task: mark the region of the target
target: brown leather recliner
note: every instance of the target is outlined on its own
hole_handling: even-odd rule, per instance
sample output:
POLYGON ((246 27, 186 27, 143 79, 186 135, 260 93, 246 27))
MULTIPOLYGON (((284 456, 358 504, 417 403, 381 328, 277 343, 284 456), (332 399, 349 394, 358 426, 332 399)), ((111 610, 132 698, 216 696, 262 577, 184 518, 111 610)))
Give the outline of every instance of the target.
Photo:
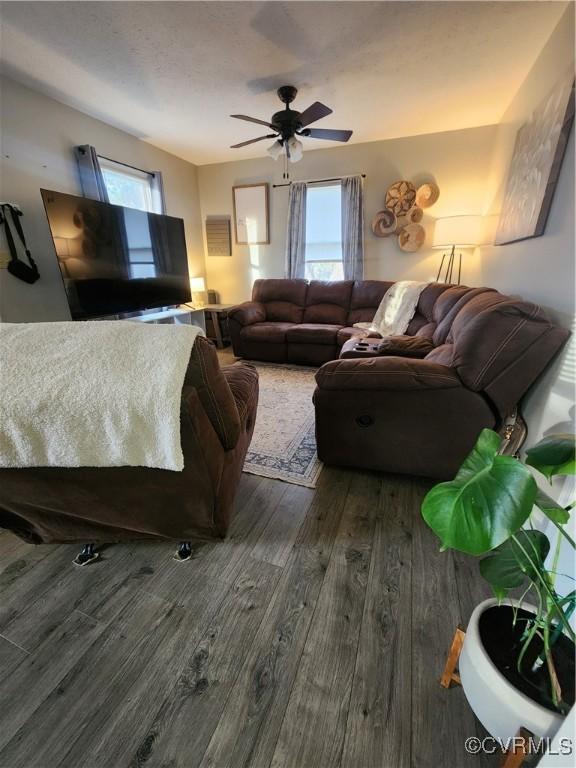
POLYGON ((423 359, 410 359, 400 356, 375 356, 369 359, 342 359, 327 363, 316 374, 317 388, 314 394, 318 456, 327 464, 365 468, 447 479, 452 478, 483 428, 498 428, 570 336, 568 331, 553 324, 538 305, 510 298, 488 289, 469 289, 458 287, 447 290, 438 299, 434 312, 432 341, 435 346, 423 359))
MULTIPOLYGON (((261 279, 254 282, 252 300, 229 310, 228 317, 230 334, 235 354, 246 359, 318 365, 337 358, 345 344, 351 339, 363 337, 366 332, 354 327, 355 323, 371 321, 385 293, 393 283, 384 281, 338 281, 332 282, 272 279, 261 279)), ((430 339, 437 324, 433 313, 448 312, 460 295, 457 291, 450 301, 438 305, 438 300, 451 286, 432 282, 421 294, 415 314, 407 330, 407 335, 430 339)))
POLYGON ((185 464, 183 472, 141 467, 79 468, 32 468, 0 469, 0 526, 33 543, 82 541, 95 543, 148 538, 174 539, 179 541, 206 540, 225 536, 231 519, 234 500, 247 450, 253 433, 258 397, 258 377, 254 367, 242 362, 221 368, 213 345, 201 336, 195 342, 183 386, 181 409, 181 438, 185 464))
POLYGON ((315 396, 317 445, 320 459, 328 464, 408 473, 445 479, 453 476, 483 427, 499 427, 567 339, 570 333, 552 323, 538 306, 504 296, 493 289, 432 283, 423 290, 405 335, 383 339, 378 348, 358 348, 358 339, 366 334, 353 323, 371 321, 391 281, 340 281, 332 283, 298 280, 256 280, 251 300, 228 313, 234 350, 238 356, 264 360, 320 365, 315 396))

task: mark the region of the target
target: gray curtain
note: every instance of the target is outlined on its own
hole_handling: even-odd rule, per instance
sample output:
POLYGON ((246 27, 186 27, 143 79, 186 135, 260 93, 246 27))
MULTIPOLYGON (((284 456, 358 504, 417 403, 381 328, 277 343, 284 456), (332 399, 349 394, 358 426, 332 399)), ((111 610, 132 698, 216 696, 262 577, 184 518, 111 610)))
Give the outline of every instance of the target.
POLYGON ((166 208, 162 175, 161 171, 153 171, 151 178, 151 187, 153 195, 160 201, 160 211, 162 214, 166 214, 166 208))
POLYGON ((361 176, 351 176, 342 178, 342 214, 341 218, 342 228, 343 270, 345 280, 363 280, 364 246, 364 224, 363 181, 361 176))
POLYGON ((288 214, 286 244, 286 278, 305 278, 305 245, 306 223, 306 192, 307 186, 305 182, 292 182, 290 186, 288 206, 288 214))
POLYGON ((89 145, 82 145, 74 148, 75 155, 77 160, 83 196, 88 198, 105 202, 109 202, 107 191, 95 148, 89 145))

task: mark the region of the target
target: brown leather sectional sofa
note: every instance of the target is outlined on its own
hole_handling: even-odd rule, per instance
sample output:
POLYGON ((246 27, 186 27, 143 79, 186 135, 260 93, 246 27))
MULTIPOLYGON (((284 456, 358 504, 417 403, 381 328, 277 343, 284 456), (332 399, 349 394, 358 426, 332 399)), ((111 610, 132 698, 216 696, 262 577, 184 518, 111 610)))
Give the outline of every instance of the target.
POLYGON ((185 466, 182 473, 143 467, 77 468, 34 468, 0 469, 0 526, 33 543, 50 542, 114 542, 124 540, 153 538, 174 539, 178 541, 207 540, 224 536, 230 523, 234 500, 247 450, 253 433, 258 397, 258 376, 253 366, 242 362, 221 368, 213 345, 200 336, 195 342, 184 383, 181 407, 181 435, 185 466))
POLYGON ((253 287, 253 299, 229 312, 233 348, 238 356, 262 360, 322 365, 316 376, 317 388, 314 396, 318 453, 324 463, 428 476, 443 479, 452 478, 483 428, 498 428, 569 337, 569 331, 554 325, 539 306, 506 296, 492 289, 431 283, 422 293, 416 311, 405 336, 383 340, 381 350, 357 350, 357 338, 365 333, 352 324, 371 320, 390 282, 374 281, 322 283, 297 280, 258 280, 253 287))

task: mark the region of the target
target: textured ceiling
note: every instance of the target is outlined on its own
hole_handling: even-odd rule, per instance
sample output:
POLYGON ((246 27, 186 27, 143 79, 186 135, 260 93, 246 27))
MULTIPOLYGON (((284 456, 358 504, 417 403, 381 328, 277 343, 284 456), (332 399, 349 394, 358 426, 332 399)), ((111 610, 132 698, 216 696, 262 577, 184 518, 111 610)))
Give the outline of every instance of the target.
MULTIPOLYGON (((267 133, 265 128, 228 118, 232 112, 268 119, 281 105, 274 92, 278 86, 291 83, 300 89, 294 106, 301 111, 316 99, 335 110, 316 127, 353 129, 352 143, 465 128, 498 122, 566 7, 564 2, 469 2, 3 2, 2 52, 4 72, 18 80, 173 153, 198 164, 262 156, 269 142, 234 151, 228 145, 267 133)), ((306 148, 338 146, 331 142, 307 139, 306 148)))

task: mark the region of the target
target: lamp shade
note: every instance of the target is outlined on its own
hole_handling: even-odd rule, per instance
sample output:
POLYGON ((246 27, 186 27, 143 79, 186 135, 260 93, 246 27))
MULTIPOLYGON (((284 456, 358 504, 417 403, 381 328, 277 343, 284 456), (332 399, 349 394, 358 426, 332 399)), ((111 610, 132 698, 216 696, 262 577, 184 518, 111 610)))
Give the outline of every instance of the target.
POLYGON ((483 244, 483 217, 478 215, 459 215, 437 219, 435 225, 433 243, 432 248, 445 248, 455 246, 462 248, 473 248, 483 244))
POLYGON ((202 277, 194 277, 196 278, 191 278, 190 283, 192 293, 203 292, 206 290, 205 279, 202 277))

